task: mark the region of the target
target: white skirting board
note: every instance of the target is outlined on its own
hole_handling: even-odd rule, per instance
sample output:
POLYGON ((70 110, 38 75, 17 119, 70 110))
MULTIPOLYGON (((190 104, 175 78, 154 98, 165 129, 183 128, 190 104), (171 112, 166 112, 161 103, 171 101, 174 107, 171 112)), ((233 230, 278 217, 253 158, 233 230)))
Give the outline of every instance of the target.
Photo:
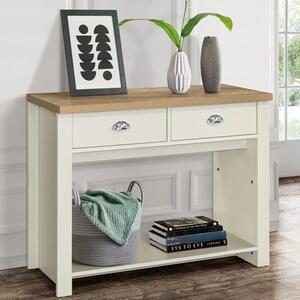
POLYGON ((279 222, 278 220, 274 220, 270 222, 270 232, 277 232, 279 227, 279 222))
POLYGON ((27 256, 25 253, 24 255, 8 257, 4 257, 0 258, 0 270, 10 269, 12 268, 25 267, 27 264, 27 256))

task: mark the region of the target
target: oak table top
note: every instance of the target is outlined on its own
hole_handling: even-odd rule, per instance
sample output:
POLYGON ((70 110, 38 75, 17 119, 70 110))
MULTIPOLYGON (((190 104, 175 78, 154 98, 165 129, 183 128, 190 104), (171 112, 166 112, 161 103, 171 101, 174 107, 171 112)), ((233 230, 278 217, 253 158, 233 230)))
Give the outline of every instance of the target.
POLYGON ((127 94, 115 95, 70 97, 69 93, 39 93, 27 95, 27 101, 58 114, 67 114, 93 112, 101 112, 129 110, 148 109, 193 106, 236 103, 255 102, 268 101, 272 100, 272 94, 265 92, 227 85, 222 85, 219 93, 215 93, 211 94, 205 93, 202 86, 193 86, 187 94, 172 94, 167 87, 157 88, 151 88, 129 89, 127 94))

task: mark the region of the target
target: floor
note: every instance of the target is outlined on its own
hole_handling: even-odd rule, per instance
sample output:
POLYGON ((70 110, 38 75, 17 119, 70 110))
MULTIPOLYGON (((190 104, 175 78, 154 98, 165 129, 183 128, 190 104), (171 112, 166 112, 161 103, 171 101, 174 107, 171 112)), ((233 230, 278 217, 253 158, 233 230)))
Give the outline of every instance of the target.
MULTIPOLYGON (((164 300, 173 299, 240 299, 244 300, 251 299, 300 299, 300 178, 282 180, 280 187, 280 219, 279 232, 271 234, 271 266, 266 268, 256 268, 237 258, 232 258, 209 261, 121 274, 75 280, 73 285, 74 289, 74 295, 66 299, 85 299, 89 300, 100 299, 160 299, 164 300)), ((33 300, 54 299, 54 286, 39 270, 27 271, 25 267, 6 271, 0 271, 0 299, 28 299, 33 300)))

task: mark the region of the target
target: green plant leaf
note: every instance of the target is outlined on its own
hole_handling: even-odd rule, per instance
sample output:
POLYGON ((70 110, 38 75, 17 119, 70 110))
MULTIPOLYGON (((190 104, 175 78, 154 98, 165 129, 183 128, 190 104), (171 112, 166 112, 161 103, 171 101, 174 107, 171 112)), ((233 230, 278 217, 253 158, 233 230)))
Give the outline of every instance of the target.
POLYGON ((143 19, 126 19, 122 20, 120 23, 119 21, 119 26, 121 26, 129 22, 134 21, 141 20, 145 20, 143 19))
POLYGON ((153 19, 124 19, 126 20, 122 20, 119 24, 119 26, 121 26, 128 22, 135 21, 147 21, 151 22, 159 27, 164 30, 175 45, 180 51, 181 44, 179 35, 175 28, 170 24, 164 21, 165 20, 153 19))
POLYGON ((198 24, 201 20, 209 16, 213 16, 218 18, 225 26, 225 27, 231 31, 233 27, 233 23, 231 19, 231 18, 219 14, 213 13, 200 13, 195 16, 188 21, 182 30, 181 35, 183 37, 187 37, 198 24))

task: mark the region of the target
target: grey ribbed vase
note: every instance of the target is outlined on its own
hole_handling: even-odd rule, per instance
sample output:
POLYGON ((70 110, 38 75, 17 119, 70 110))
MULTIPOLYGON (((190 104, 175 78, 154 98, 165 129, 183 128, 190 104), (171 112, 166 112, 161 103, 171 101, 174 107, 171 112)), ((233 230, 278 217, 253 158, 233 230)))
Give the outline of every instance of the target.
POLYGON ((201 73, 203 85, 205 92, 210 93, 215 93, 219 92, 220 87, 221 75, 221 66, 219 50, 218 42, 216 37, 205 37, 203 41, 201 57, 201 73))

